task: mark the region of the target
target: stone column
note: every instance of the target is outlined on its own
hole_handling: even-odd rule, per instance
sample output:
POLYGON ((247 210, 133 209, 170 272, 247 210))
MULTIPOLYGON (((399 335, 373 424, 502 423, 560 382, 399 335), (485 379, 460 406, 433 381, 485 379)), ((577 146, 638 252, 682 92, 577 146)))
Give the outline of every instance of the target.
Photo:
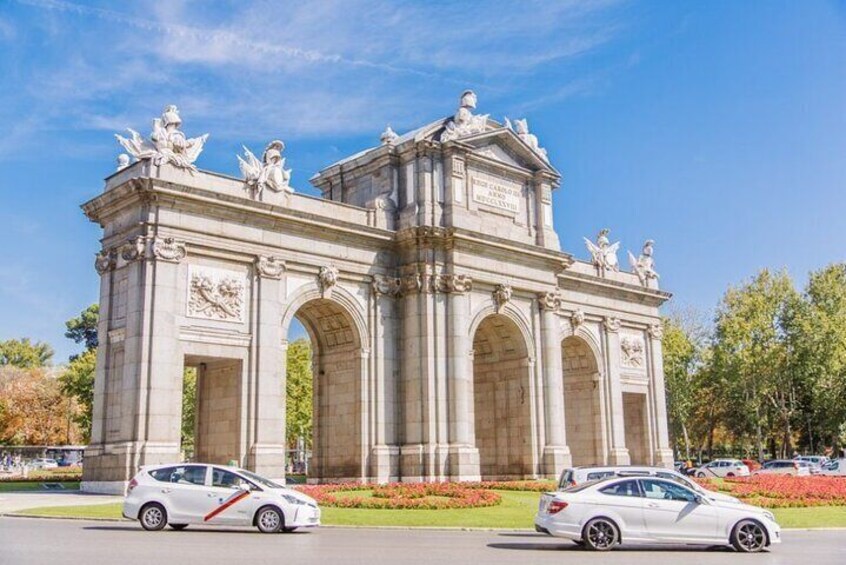
POLYGON ((449 433, 448 473, 451 480, 474 481, 480 480, 479 453, 475 445, 474 433, 472 388, 473 370, 470 354, 471 346, 469 331, 469 292, 472 288, 472 278, 462 275, 445 275, 445 288, 449 294, 447 335, 448 345, 448 361, 449 433))
POLYGON ((561 303, 561 297, 556 291, 539 294, 538 301, 541 313, 542 364, 546 445, 544 445, 542 454, 543 474, 550 478, 557 478, 563 469, 572 464, 572 458, 566 440, 566 433, 564 403, 563 372, 561 361, 561 341, 559 333, 557 313, 561 303))
POLYGON ((274 257, 258 256, 254 264, 254 293, 252 319, 255 346, 253 352, 252 374, 247 377, 249 413, 246 466, 259 474, 275 478, 283 479, 285 475, 286 451, 286 363, 287 351, 281 325, 284 263, 274 257))
POLYGON ((621 324, 618 318, 606 318, 604 322, 606 349, 606 376, 607 404, 608 412, 607 417, 609 432, 609 441, 610 447, 608 455, 609 459, 608 463, 612 465, 630 465, 630 456, 625 444, 624 412, 620 368, 620 346, 619 331, 621 324))
POLYGON ((674 459, 673 451, 669 444, 668 423, 665 392, 665 383, 663 367, 663 352, 662 348, 663 326, 659 321, 651 325, 648 332, 650 338, 649 343, 651 378, 649 389, 651 394, 653 407, 652 413, 653 417, 651 424, 653 428, 652 433, 655 451, 653 458, 657 465, 672 468, 674 459))
POLYGON ((373 447, 371 451, 370 474, 372 479, 380 483, 396 481, 399 475, 399 448, 396 444, 395 422, 396 402, 396 327, 395 304, 400 288, 400 279, 376 275, 372 282, 373 313, 371 323, 371 330, 373 334, 373 365, 374 399, 371 412, 373 417, 373 447))

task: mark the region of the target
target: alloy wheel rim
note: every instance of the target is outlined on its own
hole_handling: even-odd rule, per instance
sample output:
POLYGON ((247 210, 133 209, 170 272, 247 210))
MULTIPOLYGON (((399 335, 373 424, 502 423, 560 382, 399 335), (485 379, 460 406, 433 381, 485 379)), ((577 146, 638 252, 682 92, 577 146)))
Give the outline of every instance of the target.
POLYGON ((749 523, 741 526, 738 532, 740 544, 749 551, 759 549, 764 546, 765 535, 761 527, 753 523, 749 523))
POLYGON ((613 527, 609 523, 602 521, 591 524, 588 536, 593 545, 599 548, 606 548, 612 545, 616 539, 616 532, 613 527))
POLYGON ((262 513, 259 520, 261 524, 264 529, 275 529, 279 524, 279 518, 276 512, 269 510, 262 513))
POLYGON ((144 523, 150 527, 154 527, 158 526, 161 522, 163 518, 162 513, 160 509, 156 507, 152 507, 147 510, 144 515, 144 523))

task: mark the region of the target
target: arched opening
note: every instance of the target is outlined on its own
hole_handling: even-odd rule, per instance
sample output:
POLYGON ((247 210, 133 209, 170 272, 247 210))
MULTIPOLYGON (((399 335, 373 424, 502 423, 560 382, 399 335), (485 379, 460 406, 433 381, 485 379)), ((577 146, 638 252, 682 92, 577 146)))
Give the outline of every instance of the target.
POLYGON ((485 479, 528 477, 532 475, 532 435, 529 390, 529 362, 527 345, 517 325, 505 315, 495 314, 485 318, 476 330, 473 340, 473 382, 475 445, 479 452, 481 476, 485 479))
POLYGON ((289 455, 288 464, 291 471, 306 472, 308 481, 356 480, 362 477, 362 462, 361 337, 350 314, 335 301, 320 298, 308 301, 297 310, 295 317, 300 324, 292 323, 289 332, 288 360, 287 367, 290 374, 286 383, 287 429, 289 455), (306 362, 310 356, 311 391, 302 380, 304 370, 296 364, 306 362), (311 351, 303 352, 303 328, 307 336, 311 351), (308 399, 302 398, 311 392, 311 414, 308 418, 308 399))
POLYGON ((594 465, 603 463, 601 453, 601 415, 597 360, 589 345, 580 337, 572 336, 564 339, 562 343, 562 360, 566 430, 567 440, 574 465, 594 465))

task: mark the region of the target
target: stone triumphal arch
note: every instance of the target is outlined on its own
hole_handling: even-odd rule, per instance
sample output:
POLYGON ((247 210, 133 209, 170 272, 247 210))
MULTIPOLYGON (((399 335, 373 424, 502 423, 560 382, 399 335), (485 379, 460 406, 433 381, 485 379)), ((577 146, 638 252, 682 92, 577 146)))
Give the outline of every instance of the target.
POLYGON ((94 263, 101 278, 99 336, 92 436, 85 455, 84 489, 119 492, 140 465, 179 461, 184 368, 197 368, 195 458, 220 463, 232 461, 266 475, 280 478, 285 472, 286 357, 289 326, 297 319, 313 344, 313 480, 427 481, 554 476, 568 464, 635 463, 670 464, 658 308, 670 295, 658 289, 650 241, 621 269, 607 229, 586 243, 591 260, 581 261, 561 249, 553 227, 552 200, 561 178, 524 120, 500 123, 476 112, 476 96, 466 91, 455 114, 399 136, 387 127, 378 145, 326 167, 311 179, 322 199, 294 192, 281 141, 272 141, 259 156, 247 150, 239 158, 241 179, 195 169, 207 136, 186 138, 177 107, 168 106, 148 136, 117 137, 126 150, 101 194, 83 205, 85 214, 105 231, 94 263))

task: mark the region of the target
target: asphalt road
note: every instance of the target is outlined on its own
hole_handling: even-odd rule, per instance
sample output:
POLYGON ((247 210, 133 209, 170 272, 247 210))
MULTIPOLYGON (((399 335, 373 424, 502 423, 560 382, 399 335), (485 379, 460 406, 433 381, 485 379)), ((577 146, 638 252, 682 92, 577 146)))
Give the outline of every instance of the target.
POLYGON ((145 532, 135 523, 77 521, 3 517, 0 521, 0 565, 56 563, 64 565, 87 564, 154 565, 172 563, 181 565, 223 563, 287 563, 301 565, 324 563, 346 563, 374 565, 438 564, 485 565, 496 563, 532 564, 537 563, 592 563, 659 564, 695 563, 699 565, 728 563, 783 564, 820 563, 842 563, 846 541, 846 531, 784 531, 784 543, 763 554, 741 555, 725 548, 653 547, 630 546, 602 554, 582 550, 570 542, 528 532, 501 532, 327 528, 290 534, 263 535, 254 530, 190 527, 184 531, 145 532))

